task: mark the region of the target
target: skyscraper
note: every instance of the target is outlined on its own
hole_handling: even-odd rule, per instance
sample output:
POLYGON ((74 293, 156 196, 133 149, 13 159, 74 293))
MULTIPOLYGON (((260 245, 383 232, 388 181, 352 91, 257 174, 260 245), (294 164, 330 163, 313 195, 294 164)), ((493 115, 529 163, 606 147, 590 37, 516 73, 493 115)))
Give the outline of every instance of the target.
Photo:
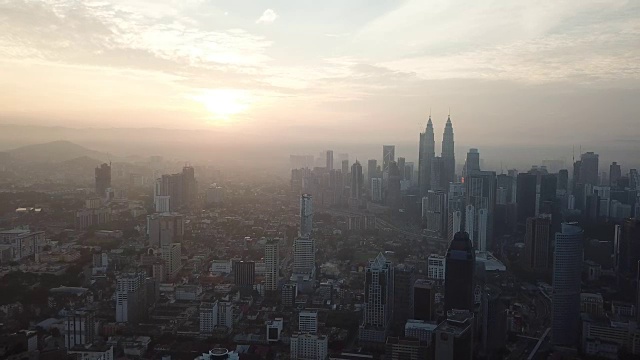
POLYGON ((480 171, 480 156, 477 148, 472 148, 468 151, 465 166, 465 175, 475 171, 480 171))
POLYGON ((265 290, 270 292, 274 292, 278 290, 279 270, 280 265, 279 262, 279 239, 267 239, 265 246, 265 290))
POLYGON ((380 177, 377 172, 377 160, 375 159, 369 159, 367 165, 367 176, 368 184, 371 184, 371 179, 375 178, 380 177))
POLYGON ((399 209, 401 204, 401 192, 400 175, 398 167, 396 161, 391 161, 389 164, 389 169, 387 185, 386 200, 387 205, 392 209, 399 209))
POLYGON ((468 234, 465 232, 458 232, 454 237, 449 246, 446 256, 445 279, 445 312, 453 309, 460 310, 467 310, 473 312, 474 308, 474 287, 475 255, 474 249, 468 234))
POLYGON ((184 234, 184 219, 182 215, 174 213, 163 213, 161 214, 153 214, 147 216, 147 233, 149 240, 149 246, 157 248, 177 242, 181 241, 184 234))
POLYGON ((349 172, 349 160, 347 159, 343 160, 342 160, 341 164, 341 168, 343 176, 347 176, 349 172))
POLYGON ((525 247, 525 267, 531 271, 538 272, 549 270, 551 243, 551 219, 548 217, 529 217, 526 222, 525 247))
POLYGON ((430 183, 430 190, 436 190, 441 191, 447 189, 450 182, 447 178, 444 159, 441 157, 434 157, 431 159, 431 163, 430 176, 431 176, 430 183))
POLYGON ((172 243, 163 245, 162 244, 161 251, 161 256, 165 266, 166 272, 166 276, 170 279, 176 276, 181 267, 181 243, 172 243))
POLYGON ((363 178, 363 173, 361 164, 357 161, 352 165, 351 170, 351 196, 350 196, 352 200, 360 200, 362 196, 363 178))
POLYGON ((432 280, 420 279, 415 281, 414 286, 414 310, 413 319, 428 321, 436 321, 436 304, 435 300, 436 288, 436 283, 432 280))
POLYGON ((145 300, 144 285, 146 276, 144 272, 133 272, 131 273, 124 273, 119 275, 116 280, 116 290, 115 294, 116 306, 116 322, 123 323, 129 323, 136 324, 140 319, 142 313, 147 311, 144 301, 145 300))
POLYGON ((195 171, 193 167, 189 165, 183 166, 182 175, 182 184, 183 188, 182 191, 183 197, 183 201, 182 205, 190 208, 194 206, 197 199, 197 183, 195 177, 195 171))
POLYGON ((444 133, 443 132, 442 152, 441 157, 443 158, 446 183, 455 182, 455 167, 454 134, 452 124, 449 116, 446 123, 444 133))
POLYGON ((326 167, 327 171, 329 171, 333 170, 333 164, 334 160, 333 151, 331 150, 327 150, 326 153, 326 167))
POLYGON ((405 169, 406 159, 403 157, 398 157, 397 163, 400 179, 400 180, 404 180, 405 169))
POLYGON ((435 331, 435 359, 442 360, 470 360, 473 358, 474 322, 474 317, 473 312, 463 311, 447 314, 447 319, 438 325, 435 331))
POLYGON ((431 119, 429 115, 429 119, 424 133, 420 133, 419 151, 418 174, 418 181, 421 198, 422 197, 426 196, 427 191, 431 189, 431 164, 432 160, 435 156, 435 144, 433 126, 431 119))
POLYGON ((445 236, 447 229, 447 195, 442 191, 437 191, 429 190, 423 199, 422 204, 422 215, 426 222, 426 228, 429 233, 434 236, 443 237, 445 236))
POLYGON ((111 188, 111 164, 103 163, 100 167, 96 167, 95 172, 95 190, 97 195, 104 198, 106 189, 111 188))
POLYGON ((618 185, 618 180, 622 177, 620 165, 616 162, 612 162, 609 169, 609 185, 612 187, 617 187, 618 185))
POLYGON ((395 160, 395 145, 383 145, 383 178, 386 178, 388 175, 390 162, 395 160))
POLYGON ((450 183, 447 198, 448 203, 447 208, 447 239, 449 243, 452 239, 453 241, 454 234, 462 230, 463 213, 465 212, 465 185, 462 183, 450 183))
POLYGON ((299 230, 300 236, 308 236, 311 234, 313 226, 313 215, 312 196, 309 194, 302 194, 300 197, 300 228, 299 230))
POLYGON ((371 181, 371 201, 376 202, 381 202, 382 200, 382 178, 372 178, 371 181))
POLYGON ((413 318, 414 304, 414 293, 415 273, 415 268, 404 264, 399 264, 394 270, 394 288, 393 292, 394 302, 393 317, 394 323, 394 327, 403 328, 407 320, 413 318))
POLYGON ((494 224, 496 185, 496 179, 495 172, 489 171, 474 171, 465 177, 466 193, 466 200, 467 210, 471 205, 473 208, 473 218, 469 218, 469 212, 466 213, 465 223, 473 226, 471 227, 465 227, 465 231, 468 233, 474 244, 478 249, 479 239, 485 239, 487 248, 491 249, 494 238, 494 224), (477 218, 486 215, 486 227, 483 218, 477 218), (481 208, 487 212, 480 212, 481 208))
POLYGON ((599 155, 592 152, 588 152, 581 155, 580 174, 579 179, 582 184, 589 184, 593 186, 599 185, 599 173, 598 171, 599 155))
POLYGON ((308 237, 300 237, 295 239, 293 244, 294 250, 294 256, 293 273, 297 275, 308 275, 312 278, 315 273, 315 243, 313 239, 308 237))
POLYGON ((561 227, 561 231, 555 234, 555 245, 552 284, 553 288, 552 305, 552 344, 561 345, 573 346, 577 344, 579 331, 581 276, 583 261, 583 230, 575 224, 563 223, 561 227))
POLYGON ((384 344, 391 319, 392 320, 394 279, 393 268, 390 262, 380 252, 375 259, 369 261, 369 265, 366 267, 365 274, 364 305, 363 318, 362 323, 359 328, 359 342, 363 344, 384 344))
POLYGON ((557 189, 567 191, 568 189, 568 170, 566 169, 563 169, 559 170, 558 175, 557 189))

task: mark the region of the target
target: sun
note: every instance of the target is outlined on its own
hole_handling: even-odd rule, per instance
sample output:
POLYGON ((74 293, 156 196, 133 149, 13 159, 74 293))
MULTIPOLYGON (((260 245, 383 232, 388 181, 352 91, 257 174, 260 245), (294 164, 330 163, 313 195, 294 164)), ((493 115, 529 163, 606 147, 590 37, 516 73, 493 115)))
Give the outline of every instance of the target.
POLYGON ((197 95, 192 98, 202 104, 207 111, 213 116, 214 120, 220 120, 229 121, 233 119, 233 116, 244 112, 249 109, 252 101, 250 93, 244 90, 232 89, 207 89, 202 91, 197 95))

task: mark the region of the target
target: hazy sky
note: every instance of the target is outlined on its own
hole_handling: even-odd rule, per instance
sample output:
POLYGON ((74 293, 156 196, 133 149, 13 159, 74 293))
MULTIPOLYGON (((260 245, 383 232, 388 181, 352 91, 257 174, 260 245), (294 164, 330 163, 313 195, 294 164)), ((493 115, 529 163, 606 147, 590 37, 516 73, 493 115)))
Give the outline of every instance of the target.
POLYGON ((589 144, 638 139, 640 129, 640 1, 602 0, 477 1, 449 0, 347 0, 232 1, 196 0, 48 1, 0 0, 0 122, 97 127, 156 127, 194 129, 214 128, 229 136, 247 134, 240 142, 261 138, 307 140, 314 144, 353 143, 371 144, 416 142, 431 108, 438 142, 450 107, 457 142, 472 146, 534 144, 589 144))

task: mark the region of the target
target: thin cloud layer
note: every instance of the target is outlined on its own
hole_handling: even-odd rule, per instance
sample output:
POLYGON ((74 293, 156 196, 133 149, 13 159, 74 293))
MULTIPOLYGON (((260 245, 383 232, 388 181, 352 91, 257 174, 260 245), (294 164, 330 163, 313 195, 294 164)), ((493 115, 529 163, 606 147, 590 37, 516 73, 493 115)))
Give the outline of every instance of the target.
POLYGON ((267 23, 265 24, 273 23, 278 17, 277 13, 273 10, 272 9, 268 9, 263 12, 263 14, 256 21, 256 23, 267 23))

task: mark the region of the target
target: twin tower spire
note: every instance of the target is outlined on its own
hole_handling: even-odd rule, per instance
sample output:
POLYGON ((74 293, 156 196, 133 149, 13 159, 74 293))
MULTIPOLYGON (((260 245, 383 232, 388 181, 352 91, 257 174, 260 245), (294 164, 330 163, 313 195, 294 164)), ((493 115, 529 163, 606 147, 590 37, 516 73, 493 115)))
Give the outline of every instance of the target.
POLYGON ((418 179, 421 196, 425 196, 429 190, 440 190, 447 191, 449 182, 455 182, 455 167, 454 134, 451 119, 449 114, 444 128, 441 154, 440 158, 435 156, 435 143, 433 125, 430 114, 425 131, 426 132, 420 133, 419 156, 419 173, 418 179))

